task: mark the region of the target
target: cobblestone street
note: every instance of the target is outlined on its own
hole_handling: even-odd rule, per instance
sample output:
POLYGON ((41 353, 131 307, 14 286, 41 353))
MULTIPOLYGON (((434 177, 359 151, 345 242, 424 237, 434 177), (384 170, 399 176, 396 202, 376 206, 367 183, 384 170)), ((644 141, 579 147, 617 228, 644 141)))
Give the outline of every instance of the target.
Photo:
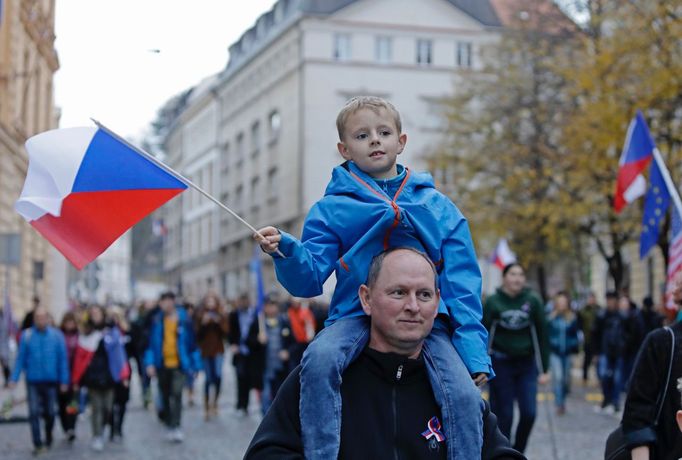
MULTIPOLYGON (((124 441, 120 444, 106 443, 104 452, 96 454, 89 448, 90 428, 87 416, 81 416, 77 428, 78 438, 72 447, 67 444, 59 426, 55 427, 55 444, 52 450, 41 457, 47 460, 68 459, 72 460, 89 459, 113 460, 126 459, 155 460, 181 459, 194 460, 220 459, 224 460, 241 459, 260 420, 259 410, 253 402, 248 417, 237 415, 233 409, 235 393, 233 366, 226 365, 224 369, 224 390, 218 419, 207 422, 203 421, 203 411, 198 403, 202 384, 202 377, 196 382, 195 407, 184 406, 182 425, 186 441, 181 444, 170 444, 164 440, 165 431, 153 412, 143 410, 135 379, 124 427, 124 441)), ((556 417, 552 401, 544 401, 544 393, 539 396, 538 414, 526 455, 532 460, 553 460, 553 455, 547 409, 549 405, 557 446, 559 460, 589 460, 602 458, 604 442, 608 433, 618 424, 618 418, 595 413, 594 408, 598 403, 599 392, 594 380, 586 387, 576 381, 567 404, 567 415, 556 417)), ((2 460, 17 460, 31 458, 30 430, 27 423, 0 423, 0 450, 2 460)), ((16 414, 26 414, 25 405, 17 408, 16 414)), ((0 400, 7 394, 0 389, 0 400)))

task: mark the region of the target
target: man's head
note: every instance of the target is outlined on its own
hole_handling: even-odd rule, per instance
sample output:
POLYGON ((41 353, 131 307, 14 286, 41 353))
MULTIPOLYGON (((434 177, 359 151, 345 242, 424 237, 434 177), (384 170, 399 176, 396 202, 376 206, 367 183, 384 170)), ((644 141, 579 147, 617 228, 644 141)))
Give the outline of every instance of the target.
POLYGON ((160 307, 165 314, 169 314, 175 311, 175 301, 176 297, 173 292, 168 291, 161 294, 159 302, 160 307))
POLYGON ((370 347, 378 351, 397 353, 415 358, 420 352, 424 338, 429 334, 438 311, 440 295, 437 286, 437 273, 433 264, 427 256, 413 248, 393 248, 381 253, 374 258, 370 267, 366 284, 359 287, 359 296, 363 309, 371 318, 370 347))
POLYGON ((49 315, 45 307, 39 306, 34 309, 34 323, 35 327, 39 330, 45 330, 49 323, 49 315))
POLYGON ((673 280, 672 297, 675 304, 682 307, 682 271, 678 271, 673 280))
POLYGON ((587 298, 586 306, 587 305, 596 305, 597 303, 596 296, 594 292, 590 292, 587 298))
POLYGON ((249 295, 244 293, 238 297, 236 304, 236 308, 239 310, 246 310, 250 307, 250 302, 249 295))
POLYGON ((606 294, 606 307, 608 311, 616 311, 618 308, 618 296, 616 292, 614 291, 608 291, 606 294))
POLYGON ((339 135, 338 151, 344 159, 352 161, 364 172, 377 179, 384 179, 393 177, 397 174, 396 163, 397 156, 403 151, 407 138, 401 131, 400 115, 393 105, 381 98, 370 96, 361 96, 350 99, 337 116, 337 128, 339 135))
POLYGON ((278 304, 273 299, 269 298, 264 302, 263 309, 263 313, 266 318, 276 318, 280 312, 278 304))
POLYGON ((624 294, 623 294, 619 297, 618 301, 618 305, 619 311, 623 314, 627 314, 631 311, 632 307, 632 303, 628 295, 624 294))

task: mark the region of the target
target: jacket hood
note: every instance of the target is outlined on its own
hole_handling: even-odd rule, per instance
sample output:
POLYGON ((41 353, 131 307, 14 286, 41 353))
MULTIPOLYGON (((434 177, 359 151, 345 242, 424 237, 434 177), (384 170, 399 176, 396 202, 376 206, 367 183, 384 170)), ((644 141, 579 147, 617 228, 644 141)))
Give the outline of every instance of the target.
MULTIPOLYGON (((356 196, 364 201, 368 198, 377 199, 376 193, 369 189, 368 186, 377 192, 384 194, 384 193, 372 177, 362 171, 351 161, 347 161, 333 169, 332 174, 332 178, 325 191, 325 196, 334 195, 349 195, 356 196)), ((428 173, 424 172, 415 172, 398 165, 399 172, 402 168, 408 170, 410 177, 410 186, 415 189, 424 187, 429 188, 435 188, 432 176, 428 173)))

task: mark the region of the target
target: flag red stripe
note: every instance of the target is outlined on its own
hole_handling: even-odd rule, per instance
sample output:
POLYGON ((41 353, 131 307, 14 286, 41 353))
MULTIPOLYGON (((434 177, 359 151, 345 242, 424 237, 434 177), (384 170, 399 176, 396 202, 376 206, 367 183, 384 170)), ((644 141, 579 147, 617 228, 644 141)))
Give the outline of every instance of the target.
POLYGON ((92 261, 105 250, 122 234, 140 220, 167 201, 183 191, 185 189, 156 189, 152 190, 125 190, 72 193, 64 199, 60 218, 48 214, 35 221, 30 224, 49 241, 79 270, 92 261))

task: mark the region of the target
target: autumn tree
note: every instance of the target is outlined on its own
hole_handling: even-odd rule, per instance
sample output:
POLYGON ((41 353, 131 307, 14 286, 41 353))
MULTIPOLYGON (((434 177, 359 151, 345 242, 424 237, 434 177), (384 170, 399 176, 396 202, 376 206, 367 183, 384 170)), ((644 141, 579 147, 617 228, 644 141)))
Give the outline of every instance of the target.
POLYGON ((442 149, 435 152, 431 160, 442 185, 463 209, 471 223, 477 238, 508 235, 515 250, 526 266, 532 267, 542 295, 546 298, 546 263, 571 246, 571 233, 561 225, 559 208, 566 205, 558 191, 562 178, 554 171, 562 152, 558 144, 560 129, 565 119, 564 81, 552 68, 555 56, 570 56, 570 43, 577 31, 575 25, 558 9, 546 2, 526 1, 519 4, 514 14, 504 19, 507 27, 499 44, 483 51, 484 67, 480 74, 464 76, 458 84, 453 97, 443 102, 447 118, 446 143, 442 149))
MULTIPOLYGON (((610 275, 617 290, 626 285, 622 252, 625 245, 639 238, 642 205, 630 206, 619 216, 613 212, 613 198, 619 158, 628 123, 638 108, 643 110, 659 147, 675 179, 680 177, 680 129, 682 93, 682 61, 681 57, 682 23, 679 18, 682 2, 665 0, 636 1, 588 0, 584 2, 589 19, 571 61, 557 61, 555 69, 567 82, 568 97, 576 102, 563 129, 560 142, 566 153, 560 166, 566 173, 565 196, 574 198, 571 213, 578 225, 578 231, 592 240, 599 253, 607 262, 610 275)), ((667 260, 667 219, 659 243, 667 260)))

